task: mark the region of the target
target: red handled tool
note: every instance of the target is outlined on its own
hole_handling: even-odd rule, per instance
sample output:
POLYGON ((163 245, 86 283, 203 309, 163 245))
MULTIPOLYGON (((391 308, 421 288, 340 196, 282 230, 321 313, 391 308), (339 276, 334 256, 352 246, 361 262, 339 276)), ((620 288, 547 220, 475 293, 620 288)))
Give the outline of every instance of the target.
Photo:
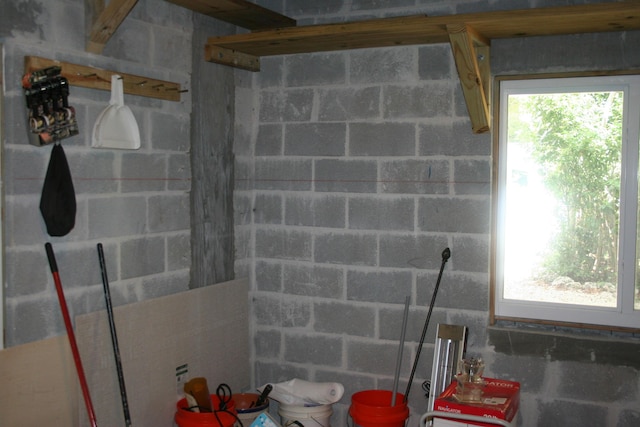
POLYGON ((92 427, 97 427, 96 419, 86 380, 72 325, 65 299, 55 257, 51 243, 46 243, 45 248, 56 289, 69 341, 72 351, 74 360, 88 415, 92 427))

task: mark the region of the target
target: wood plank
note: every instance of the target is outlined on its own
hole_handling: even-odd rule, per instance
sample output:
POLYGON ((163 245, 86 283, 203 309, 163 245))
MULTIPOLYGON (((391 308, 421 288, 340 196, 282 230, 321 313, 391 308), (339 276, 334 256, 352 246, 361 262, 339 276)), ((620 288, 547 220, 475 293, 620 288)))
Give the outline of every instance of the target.
MULTIPOLYGON (((136 4, 138 0, 112 0, 101 10, 96 10, 97 16, 93 23, 89 33, 86 50, 91 53, 101 53, 108 41, 136 4)), ((92 7, 95 7, 95 1, 92 7)))
POLYGON ((345 23, 340 23, 276 29, 250 33, 208 38, 208 44, 256 56, 264 56, 338 50, 449 42, 448 25, 468 25, 488 39, 632 30, 640 30, 640 1, 625 1, 608 3, 476 13, 445 16, 414 16, 387 18, 345 23))
POLYGON ((291 27, 296 25, 296 20, 280 14, 269 9, 264 8, 248 1, 240 0, 167 0, 167 1, 205 15, 251 30, 256 30, 269 29, 281 27, 291 27))
POLYGON ((227 49, 212 45, 207 45, 205 49, 205 61, 227 65, 251 71, 260 71, 260 60, 258 57, 227 49))
POLYGON ((25 59, 25 73, 27 73, 53 66, 61 66, 61 75, 67 79, 70 85, 74 86, 111 91, 111 76, 118 73, 123 79, 123 92, 127 94, 142 96, 172 101, 180 101, 180 95, 183 91, 177 83, 124 73, 96 68, 94 67, 62 62, 34 56, 27 56, 25 59))
POLYGON ((484 84, 490 80, 490 73, 488 53, 488 40, 481 38, 471 27, 464 25, 448 25, 447 29, 449 33, 451 47, 472 126, 473 133, 483 133, 490 130, 490 113, 488 99, 489 92, 485 89, 484 84), (484 56, 480 62, 476 45, 484 46, 484 56), (481 68, 479 62, 487 63, 481 68))

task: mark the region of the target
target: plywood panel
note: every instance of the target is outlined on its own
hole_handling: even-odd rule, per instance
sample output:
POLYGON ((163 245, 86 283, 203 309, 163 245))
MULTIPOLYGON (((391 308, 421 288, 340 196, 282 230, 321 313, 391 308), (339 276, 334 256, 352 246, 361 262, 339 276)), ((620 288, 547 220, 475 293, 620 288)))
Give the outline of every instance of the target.
MULTIPOLYGON (((250 383, 248 308, 248 280, 234 280, 164 297, 113 308, 132 423, 136 426, 173 426, 175 404, 179 397, 176 387, 175 367, 188 363, 191 376, 205 376, 213 389, 221 382, 228 383, 234 392, 246 391, 250 383)), ((68 339, 63 336, 19 346, 0 351, 0 426, 24 426, 81 427, 90 425, 80 391, 68 339)), ((75 317, 75 333, 98 424, 102 426, 125 425, 106 310, 75 317)))
POLYGON ((61 426, 78 427, 79 386, 68 339, 62 336, 13 347, 0 351, 0 426, 61 426))
MULTIPOLYGON (((177 399, 175 368, 188 363, 190 376, 206 377, 212 392, 221 381, 229 384, 234 392, 248 389, 250 382, 248 321, 248 281, 235 280, 201 288, 179 294, 114 308, 114 314, 131 417, 132 425, 171 426, 177 399)), ((124 421, 122 406, 106 311, 102 311, 76 317, 76 335, 94 405, 97 420, 100 425, 122 425, 124 421)), ((81 416, 81 426, 85 423, 86 417, 81 416)))

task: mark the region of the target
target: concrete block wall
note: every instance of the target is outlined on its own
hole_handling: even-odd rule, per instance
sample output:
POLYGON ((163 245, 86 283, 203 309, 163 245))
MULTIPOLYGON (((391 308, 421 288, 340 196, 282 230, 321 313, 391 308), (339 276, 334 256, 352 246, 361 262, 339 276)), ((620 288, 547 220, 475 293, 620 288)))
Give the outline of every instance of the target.
POLYGON ((140 128, 142 147, 136 151, 91 148, 91 132, 97 116, 109 104, 110 92, 70 86, 69 102, 76 109, 80 134, 62 142, 73 177, 78 208, 75 227, 66 237, 48 237, 38 206, 52 146, 36 147, 28 143, 25 99, 20 84, 25 56, 36 56, 175 82, 190 90, 192 12, 163 1, 140 0, 99 55, 85 53, 85 0, 4 0, 0 16, 0 38, 4 51, 4 88, 2 172, 4 177, 4 277, 6 346, 12 346, 61 334, 65 331, 43 244, 48 241, 53 244, 66 297, 72 316, 105 308, 96 244, 103 243, 114 306, 139 301, 188 289, 191 260, 190 241, 190 129, 191 93, 183 93, 180 103, 126 95, 125 102, 132 110, 140 128))
MULTIPOLYGON (((345 396, 333 409, 332 426, 351 425, 347 413, 352 393, 366 389, 391 389, 405 295, 412 297, 400 386, 404 393, 445 247, 451 249, 410 397, 413 426, 427 406, 420 384, 430 377, 435 329, 438 323, 464 324, 470 328, 468 352, 482 356, 487 364, 486 375, 522 382, 522 402, 518 426, 633 426, 640 420, 639 345, 637 336, 518 325, 489 326, 489 285, 491 135, 473 135, 448 44, 305 54, 262 58, 260 73, 237 72, 236 116, 245 118, 236 122, 236 247, 241 249, 235 266, 251 272, 254 340, 253 353, 256 385, 299 378, 315 381, 339 381, 346 386, 345 396), (621 351, 623 358, 611 358, 621 351)), ((499 41, 492 45, 493 74, 502 74, 598 69, 640 68, 635 32, 499 41)), ((566 5, 565 1, 419 1, 387 2, 351 1, 309 2, 286 0, 265 3, 304 24, 423 13, 434 15, 501 9, 566 5)))

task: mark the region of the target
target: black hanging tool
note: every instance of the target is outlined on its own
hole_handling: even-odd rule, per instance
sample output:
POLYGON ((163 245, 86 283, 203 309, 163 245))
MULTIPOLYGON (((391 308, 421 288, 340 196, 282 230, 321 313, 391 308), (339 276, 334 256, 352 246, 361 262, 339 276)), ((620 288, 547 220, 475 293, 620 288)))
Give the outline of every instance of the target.
POLYGON ((404 397, 404 402, 407 402, 417 365, 423 345, 430 319, 435 303, 435 301, 445 265, 451 255, 450 249, 446 248, 442 253, 442 262, 436 284, 433 292, 431 301, 419 344, 417 350, 416 355, 409 379, 404 397))
POLYGON ((126 427, 131 427, 131 421, 122 366, 114 319, 108 280, 104 255, 103 247, 101 243, 97 243, 97 247, 105 297, 109 323, 116 366, 120 389, 122 404, 126 427))

